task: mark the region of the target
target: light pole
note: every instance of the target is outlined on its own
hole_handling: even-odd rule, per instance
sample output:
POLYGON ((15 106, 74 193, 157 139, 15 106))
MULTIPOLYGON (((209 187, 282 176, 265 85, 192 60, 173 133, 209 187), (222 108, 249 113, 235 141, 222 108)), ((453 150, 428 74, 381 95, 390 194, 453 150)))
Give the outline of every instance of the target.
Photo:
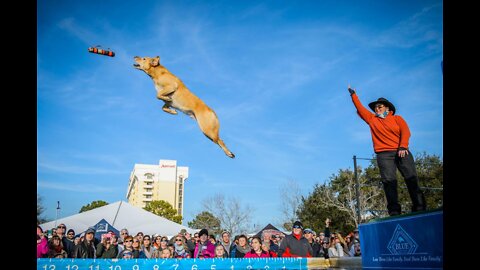
POLYGON ((358 177, 357 172, 357 159, 356 155, 353 156, 354 166, 354 173, 355 183, 356 199, 357 217, 357 223, 360 224, 361 222, 361 215, 360 192, 360 186, 358 177))
POLYGON ((57 201, 56 215, 55 222, 55 226, 54 226, 56 229, 57 225, 57 221, 60 208, 60 203, 61 202, 57 201))

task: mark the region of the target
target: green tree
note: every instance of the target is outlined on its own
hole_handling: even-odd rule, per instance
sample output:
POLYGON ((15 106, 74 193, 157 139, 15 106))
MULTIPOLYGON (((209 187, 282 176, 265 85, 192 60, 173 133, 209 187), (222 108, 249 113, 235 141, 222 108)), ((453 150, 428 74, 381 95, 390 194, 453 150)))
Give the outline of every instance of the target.
POLYGON ((100 207, 110 204, 102 200, 96 200, 98 201, 93 201, 89 204, 82 206, 79 212, 80 213, 94 209, 100 207))
POLYGON ((42 203, 42 198, 41 196, 37 194, 37 225, 40 224, 47 222, 47 219, 43 217, 42 216, 45 210, 45 208, 42 203))
POLYGON ((177 209, 176 211, 171 204, 164 200, 155 200, 148 203, 147 204, 144 208, 146 210, 153 213, 154 214, 158 215, 177 223, 181 224, 182 220, 182 216, 177 213, 177 209))
POLYGON ((217 235, 221 233, 220 220, 211 213, 207 211, 204 211, 200 213, 196 215, 196 216, 192 221, 188 222, 188 226, 192 228, 198 229, 202 229, 204 228, 208 230, 210 235, 211 234, 217 235))
POLYGON ((416 155, 415 159, 417 172, 419 179, 420 185, 424 192, 427 203, 427 209, 435 209, 443 207, 443 162, 438 155, 429 155, 423 152, 416 155))

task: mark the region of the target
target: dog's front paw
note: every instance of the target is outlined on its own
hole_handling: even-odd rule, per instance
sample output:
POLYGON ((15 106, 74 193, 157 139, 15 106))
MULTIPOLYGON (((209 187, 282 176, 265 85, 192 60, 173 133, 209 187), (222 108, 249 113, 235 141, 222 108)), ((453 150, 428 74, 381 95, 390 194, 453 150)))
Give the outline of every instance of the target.
POLYGON ((176 115, 177 113, 178 112, 174 109, 166 107, 163 107, 162 110, 168 113, 176 115))
POLYGON ((167 96, 157 96, 158 99, 168 102, 171 102, 173 99, 171 97, 167 96))

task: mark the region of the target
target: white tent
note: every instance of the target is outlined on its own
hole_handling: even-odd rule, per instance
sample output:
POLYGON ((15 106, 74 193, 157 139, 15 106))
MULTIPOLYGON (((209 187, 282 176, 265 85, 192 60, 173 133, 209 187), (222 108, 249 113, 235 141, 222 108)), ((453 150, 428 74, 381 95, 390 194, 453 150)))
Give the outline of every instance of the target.
MULTIPOLYGON (((103 218, 118 230, 125 228, 129 231, 129 234, 134 235, 138 232, 151 235, 156 234, 165 235, 170 237, 175 235, 184 229, 193 234, 199 230, 190 228, 179 224, 157 215, 138 207, 131 205, 124 201, 120 201, 67 217, 56 220, 57 225, 62 223, 66 225, 67 229, 73 229, 76 234, 86 231, 87 228, 93 226, 103 218)), ((55 220, 40 225, 44 231, 55 227, 55 220)))

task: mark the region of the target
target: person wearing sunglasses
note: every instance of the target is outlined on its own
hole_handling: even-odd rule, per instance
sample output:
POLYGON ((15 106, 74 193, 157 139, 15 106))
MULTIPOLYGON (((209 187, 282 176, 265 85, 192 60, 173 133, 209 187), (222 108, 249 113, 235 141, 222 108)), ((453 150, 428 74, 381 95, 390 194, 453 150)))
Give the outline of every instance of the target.
POLYGON ((121 257, 121 259, 132 259, 133 257, 133 253, 129 250, 124 250, 126 251, 122 252, 121 257))
POLYGON ((185 241, 185 238, 180 234, 175 237, 173 246, 174 246, 173 258, 191 258, 191 256, 187 245, 185 241))
POLYGON ((363 106, 358 97, 355 90, 348 86, 348 90, 358 115, 369 125, 372 138, 374 151, 376 154, 376 158, 387 203, 387 209, 390 216, 401 215, 401 206, 398 201, 397 179, 396 174, 397 169, 400 171, 406 183, 409 195, 412 202, 412 212, 422 211, 426 210, 426 204, 424 195, 419 186, 419 182, 416 170, 414 159, 409 149, 409 141, 411 134, 408 126, 405 120, 399 115, 395 115, 396 109, 394 105, 389 101, 382 97, 368 104, 373 113, 363 106))
POLYGON ((292 228, 292 232, 290 235, 286 235, 281 242, 278 252, 278 257, 312 257, 313 253, 312 247, 310 245, 307 239, 303 235, 303 224, 299 221, 294 221, 292 228))
POLYGON ((159 241, 158 240, 158 236, 156 242, 158 242, 160 242, 158 248, 157 248, 153 251, 152 258, 162 258, 162 252, 164 249, 168 249, 168 242, 169 242, 167 237, 163 236, 161 236, 159 241))
MULTIPOLYGON (((142 250, 141 247, 141 240, 137 238, 139 237, 134 237, 133 240, 132 246, 133 250, 132 255, 133 253, 133 258, 146 258, 146 256, 142 250)), ((142 238, 143 240, 143 235, 142 238)))
POLYGON ((158 235, 154 237, 153 246, 154 251, 157 250, 162 249, 160 248, 162 237, 158 235))
POLYGON ((73 243, 75 236, 75 231, 73 229, 69 229, 66 235, 66 239, 72 242, 73 243))
POLYGON ((131 255, 133 258, 133 251, 134 253, 133 244, 133 237, 129 235, 124 238, 124 242, 123 243, 124 247, 122 251, 119 252, 117 258, 122 259, 123 257, 124 259, 123 254, 127 252, 132 254, 131 255))
POLYGON ((70 257, 71 258, 73 254, 73 250, 74 246, 73 241, 69 241, 66 236, 67 228, 65 224, 63 223, 62 223, 58 225, 56 229, 56 235, 59 236, 60 240, 62 243, 63 248, 67 253, 69 258, 70 257))
POLYGON ((144 235, 143 239, 143 243, 142 248, 141 248, 147 259, 148 258, 152 258, 152 257, 154 250, 151 239, 150 235, 144 235))
POLYGON ((121 229, 120 234, 119 244, 123 244, 124 240, 128 235, 129 237, 129 233, 127 229, 126 228, 122 228, 124 229, 121 229))

